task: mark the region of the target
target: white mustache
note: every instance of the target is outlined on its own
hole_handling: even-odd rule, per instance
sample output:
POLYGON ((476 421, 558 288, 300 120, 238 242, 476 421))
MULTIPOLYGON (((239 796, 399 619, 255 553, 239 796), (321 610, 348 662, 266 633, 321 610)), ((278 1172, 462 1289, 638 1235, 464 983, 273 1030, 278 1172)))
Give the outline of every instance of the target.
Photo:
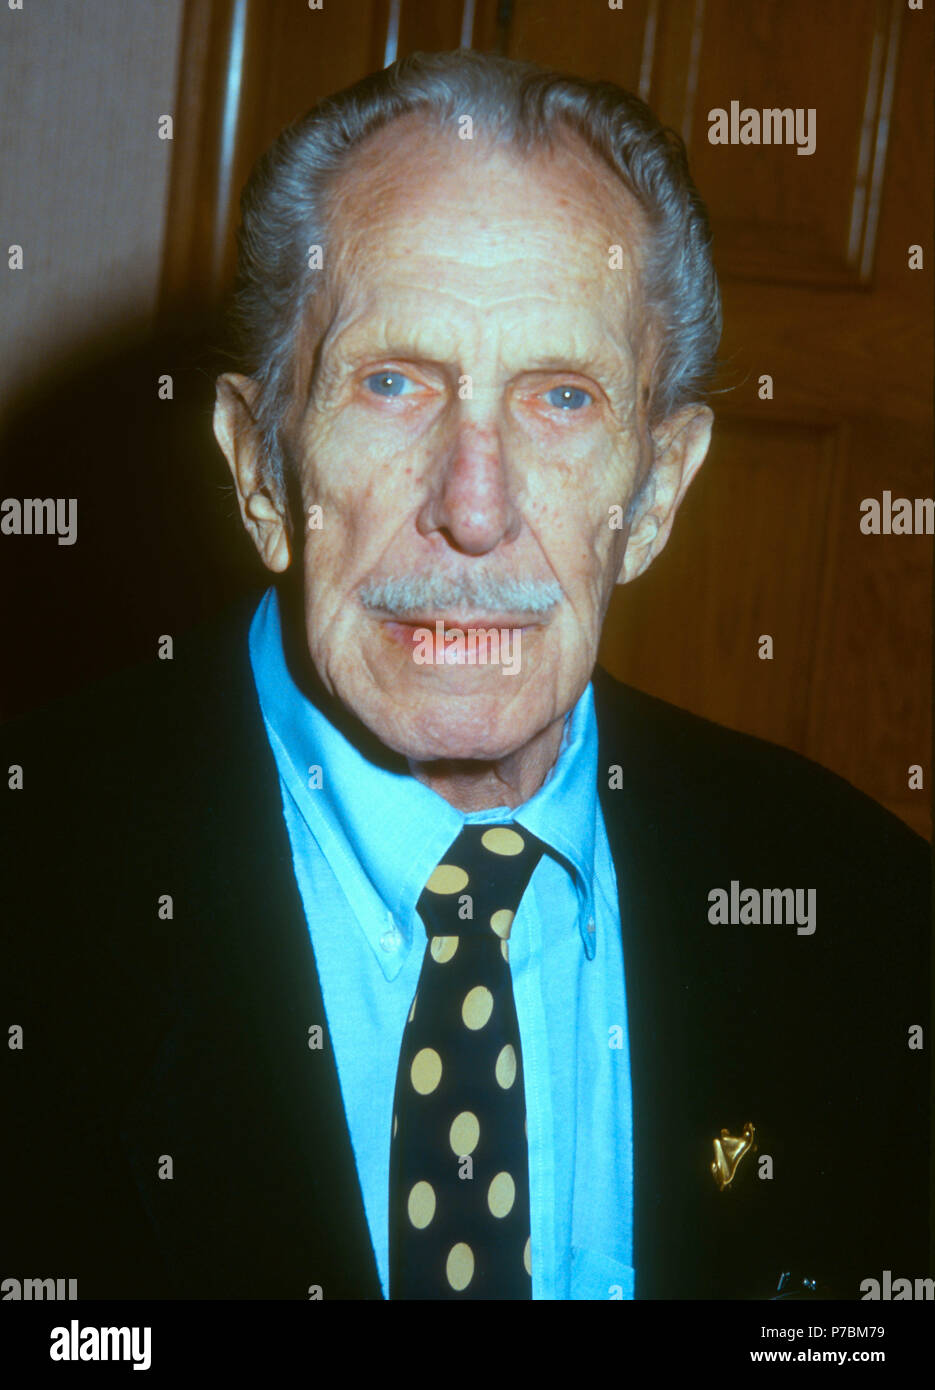
POLYGON ((484 576, 455 579, 432 574, 424 574, 399 578, 393 577, 363 586, 359 591, 360 600, 366 607, 395 613, 432 611, 450 609, 471 609, 486 613, 544 613, 556 605, 562 597, 562 588, 555 581, 537 581, 508 578, 496 579, 484 576))

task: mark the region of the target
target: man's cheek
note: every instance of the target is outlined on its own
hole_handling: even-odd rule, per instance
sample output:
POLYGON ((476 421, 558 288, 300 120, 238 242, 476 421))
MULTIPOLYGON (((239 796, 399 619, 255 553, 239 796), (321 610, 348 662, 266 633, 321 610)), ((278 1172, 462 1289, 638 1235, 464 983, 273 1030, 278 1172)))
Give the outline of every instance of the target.
POLYGON ((358 546, 374 529, 374 512, 379 510, 376 481, 371 479, 355 480, 350 460, 327 473, 320 471, 306 478, 303 490, 303 500, 306 554, 308 558, 324 559, 332 550, 358 546))
POLYGON ((620 532, 610 529, 606 510, 602 506, 578 515, 577 522, 568 548, 563 581, 576 609, 578 621, 599 622, 607 591, 613 588, 625 547, 620 532))

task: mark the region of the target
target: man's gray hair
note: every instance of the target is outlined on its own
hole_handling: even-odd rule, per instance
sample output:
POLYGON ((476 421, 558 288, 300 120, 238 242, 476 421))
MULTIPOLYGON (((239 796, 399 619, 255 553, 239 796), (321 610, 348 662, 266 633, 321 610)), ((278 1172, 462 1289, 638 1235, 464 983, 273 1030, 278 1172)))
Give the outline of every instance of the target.
POLYGON ((660 346, 648 406, 649 426, 660 423, 681 406, 703 400, 713 374, 721 327, 720 296, 710 250, 711 236, 707 212, 691 178, 683 142, 676 132, 663 126, 642 100, 611 83, 590 81, 472 50, 442 53, 415 53, 329 97, 284 131, 257 164, 242 194, 238 273, 234 315, 244 370, 260 384, 255 412, 264 445, 268 481, 278 488, 283 481, 281 428, 290 404, 298 332, 324 276, 308 268, 309 246, 327 247, 327 194, 361 142, 395 119, 417 112, 439 128, 456 129, 459 118, 470 114, 474 127, 525 154, 572 130, 612 168, 641 207, 650 232, 642 253, 642 290, 646 306, 660 332, 660 346))

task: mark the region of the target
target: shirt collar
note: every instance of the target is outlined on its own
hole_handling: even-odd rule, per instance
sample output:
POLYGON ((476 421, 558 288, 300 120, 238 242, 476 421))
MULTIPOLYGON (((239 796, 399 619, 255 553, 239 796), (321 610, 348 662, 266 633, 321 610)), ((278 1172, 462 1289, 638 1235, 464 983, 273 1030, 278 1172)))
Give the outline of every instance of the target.
POLYGON ((559 756, 539 790, 519 808, 500 807, 465 815, 407 773, 395 772, 371 762, 296 686, 284 656, 277 592, 271 587, 263 597, 250 626, 249 649, 259 701, 280 775, 297 809, 346 892, 349 883, 360 926, 388 979, 398 974, 411 943, 423 929, 415 907, 430 874, 466 823, 491 823, 514 820, 539 838, 573 876, 578 898, 578 923, 587 956, 593 957, 595 943, 593 889, 597 756, 597 726, 590 683, 566 719, 559 756))

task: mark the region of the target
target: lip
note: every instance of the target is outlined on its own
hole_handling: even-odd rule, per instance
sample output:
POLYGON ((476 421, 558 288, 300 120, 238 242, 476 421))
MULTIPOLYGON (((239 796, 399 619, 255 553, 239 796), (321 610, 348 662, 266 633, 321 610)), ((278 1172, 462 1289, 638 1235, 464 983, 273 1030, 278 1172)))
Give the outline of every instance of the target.
POLYGON ((418 645, 433 662, 444 654, 444 664, 462 664, 465 660, 472 664, 489 639, 475 634, 492 631, 526 634, 543 626, 541 619, 532 620, 529 615, 499 614, 495 615, 447 616, 434 614, 417 617, 381 619, 381 629, 389 639, 411 653, 418 645), (464 639, 458 646, 459 655, 438 642, 438 623, 442 624, 442 634, 458 633, 464 639), (473 630, 475 635, 472 639, 468 633, 473 630))
POLYGON ((380 621, 406 627, 435 629, 436 623, 441 622, 445 630, 459 629, 465 631, 470 628, 517 629, 543 625, 543 616, 524 613, 500 613, 492 614, 474 613, 467 615, 448 610, 418 616, 389 614, 380 621))

